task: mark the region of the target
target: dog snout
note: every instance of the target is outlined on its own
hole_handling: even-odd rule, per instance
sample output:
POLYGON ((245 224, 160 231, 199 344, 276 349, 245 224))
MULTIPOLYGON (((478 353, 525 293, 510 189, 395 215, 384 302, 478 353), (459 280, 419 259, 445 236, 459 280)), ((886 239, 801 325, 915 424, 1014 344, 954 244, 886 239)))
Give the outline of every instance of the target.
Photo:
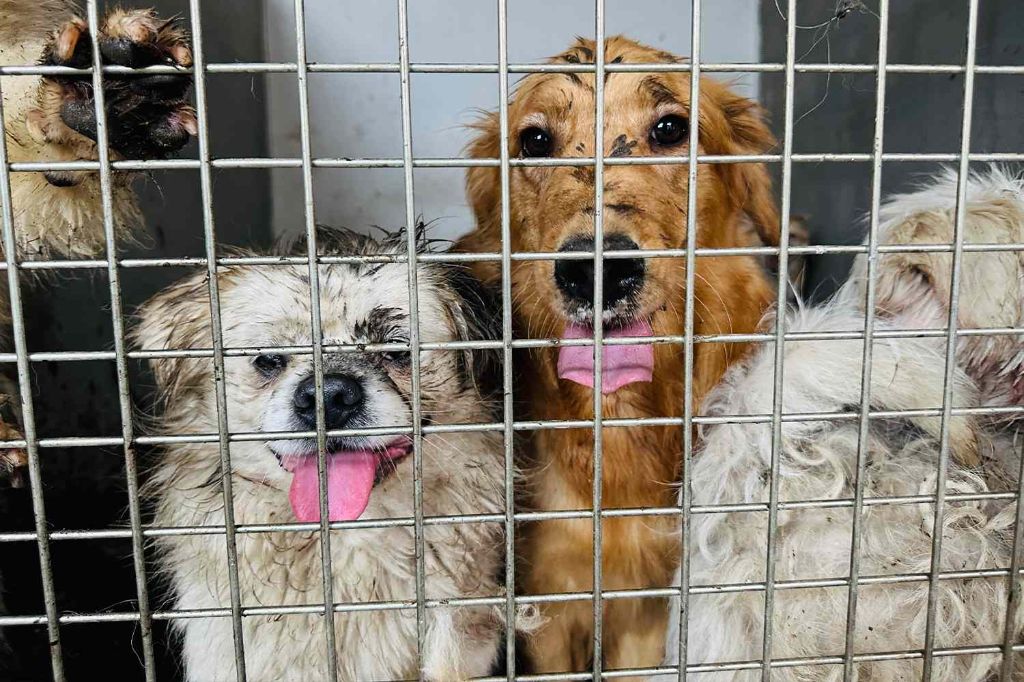
MULTIPOLYGON (((363 386, 360 380, 352 376, 339 374, 326 374, 324 378, 324 405, 325 427, 329 429, 344 428, 361 409, 364 398, 363 386)), ((295 414, 305 426, 311 429, 316 428, 316 394, 315 377, 311 376, 299 383, 295 391, 293 401, 295 414)))
MULTIPOLYGON (((615 258, 603 260, 603 308, 610 308, 639 291, 643 284, 645 275, 645 264, 643 258, 615 258)), ((594 259, 557 260, 554 271, 556 284, 569 303, 591 307, 594 299, 594 259)), ((638 250, 638 245, 632 239, 622 234, 610 234, 603 239, 605 251, 638 250)), ((559 252, 593 251, 594 239, 588 236, 578 236, 568 240, 559 248, 559 252)))

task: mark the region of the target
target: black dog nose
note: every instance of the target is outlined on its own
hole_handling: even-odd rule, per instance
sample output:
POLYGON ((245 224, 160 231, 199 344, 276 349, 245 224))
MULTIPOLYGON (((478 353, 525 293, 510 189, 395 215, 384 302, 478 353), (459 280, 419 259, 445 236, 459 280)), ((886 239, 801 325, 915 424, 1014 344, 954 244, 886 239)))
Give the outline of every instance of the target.
MULTIPOLYGON (((324 376, 324 393, 325 427, 329 429, 337 429, 345 427, 354 415, 360 411, 364 396, 361 381, 348 375, 328 374, 324 376)), ((293 401, 295 413, 306 427, 310 429, 316 428, 316 395, 315 378, 311 376, 299 383, 294 394, 293 401)))
MULTIPOLYGON (((639 290, 644 281, 645 265, 642 258, 604 259, 603 272, 603 308, 612 307, 625 298, 639 290)), ((569 301, 587 306, 593 305, 594 293, 594 263, 592 259, 556 261, 554 275, 556 284, 569 301)), ((639 248, 633 240, 623 234, 612 234, 604 238, 604 250, 635 250, 639 248)), ((580 236, 569 239, 560 247, 559 252, 592 251, 594 247, 593 237, 580 236)))

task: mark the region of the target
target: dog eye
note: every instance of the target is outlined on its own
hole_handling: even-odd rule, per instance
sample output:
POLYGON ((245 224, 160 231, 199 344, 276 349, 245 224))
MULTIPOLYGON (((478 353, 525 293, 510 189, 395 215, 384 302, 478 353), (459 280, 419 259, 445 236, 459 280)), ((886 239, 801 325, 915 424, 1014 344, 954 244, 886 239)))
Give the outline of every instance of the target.
POLYGON ((410 357, 408 351, 389 351, 380 353, 380 357, 383 363, 398 367, 404 367, 410 363, 410 357))
POLYGON ((522 131, 519 136, 520 148, 524 157, 546 157, 551 154, 553 147, 553 140, 550 134, 546 131, 538 127, 529 127, 522 131))
POLYGON ((682 116, 674 114, 670 114, 663 117, 655 124, 650 133, 652 141, 658 145, 663 146, 674 146, 683 142, 688 136, 688 120, 682 116))
POLYGON ((262 374, 267 377, 273 376, 280 372, 288 363, 288 359, 286 356, 277 354, 264 354, 255 357, 252 362, 253 366, 262 374))

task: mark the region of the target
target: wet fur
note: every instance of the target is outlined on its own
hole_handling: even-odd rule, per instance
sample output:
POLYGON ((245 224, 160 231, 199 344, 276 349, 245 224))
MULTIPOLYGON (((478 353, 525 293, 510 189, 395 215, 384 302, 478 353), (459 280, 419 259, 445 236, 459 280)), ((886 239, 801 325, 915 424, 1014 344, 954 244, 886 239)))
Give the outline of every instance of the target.
MULTIPOLYGON (((222 267, 219 279, 226 346, 310 344, 309 286, 306 266, 222 267)), ((408 313, 407 264, 321 265, 323 334, 326 343, 392 343, 408 313), (369 310, 389 309, 398 326, 382 324, 369 310)), ((500 434, 477 432, 424 435, 423 442, 423 514, 496 514, 504 511, 504 462, 500 434)), ((352 603, 415 599, 415 572, 413 527, 332 530, 331 545, 335 602, 352 603)), ((239 576, 243 606, 322 604, 321 556, 317 532, 277 531, 238 535, 239 576)), ((426 598, 498 596, 503 537, 500 523, 462 523, 425 527, 426 598)), ((339 613, 334 616, 339 680, 387 680, 417 677, 416 609, 339 613)), ((183 444, 166 447, 143 496, 154 506, 156 524, 163 527, 224 524, 217 444, 183 444)), ((423 672, 427 680, 458 680, 487 674, 495 659, 503 624, 499 610, 488 607, 428 607, 423 672)), ((248 676, 258 680, 309 680, 326 678, 325 638, 322 615, 247 616, 243 621, 248 676)), ((495 419, 486 388, 477 382, 487 352, 430 351, 422 353, 422 415, 433 424, 490 422, 495 419)), ((230 606, 224 536, 162 536, 156 541, 161 572, 170 583, 175 608, 188 609, 230 606)), ((458 288, 452 283, 467 276, 445 266, 425 264, 417 268, 422 342, 494 338, 478 295, 479 285, 458 288)), ((210 347, 209 301, 202 273, 175 284, 144 305, 135 335, 138 345, 150 349, 210 347)), ((236 524, 295 522, 287 497, 291 475, 280 468, 266 442, 231 444, 236 524)), ((152 362, 165 405, 158 421, 162 433, 206 433, 218 431, 210 360, 178 359, 152 362)), ((276 384, 312 370, 310 355, 292 357, 283 376, 272 381, 259 376, 248 357, 225 359, 229 425, 232 431, 259 431, 276 384)), ((230 617, 175 621, 183 642, 187 678, 203 682, 235 679, 230 617)), ((412 457, 400 461, 392 475, 375 488, 363 519, 413 517, 412 457)), ((379 242, 347 233, 320 231, 320 252, 350 255, 404 253, 404 234, 379 242)), ((326 372, 344 363, 359 363, 392 384, 403 400, 409 399, 409 367, 385 364, 380 354, 326 353, 326 372)), ((409 412, 383 416, 377 426, 409 426, 409 412)))
MULTIPOLYGON (((691 505, 768 502, 772 436, 770 424, 723 424, 706 427, 692 466, 691 505)), ((786 422, 782 428, 779 492, 780 501, 854 497, 859 421, 786 422)), ((933 495, 938 481, 939 418, 872 419, 868 438, 865 497, 933 495)), ((859 409, 863 341, 787 341, 783 393, 783 413, 849 411, 859 409)), ((877 269, 877 331, 945 328, 952 255, 948 253, 881 254, 877 269)), ((1024 418, 952 417, 947 495, 1017 490, 1018 467, 1024 440, 1024 418)), ((690 537, 691 586, 762 582, 768 541, 767 516, 761 512, 694 514, 690 537)), ((875 340, 872 357, 871 410, 906 410, 941 407, 945 364, 945 338, 891 338, 875 340)), ((779 511, 776 580, 848 578, 853 510, 838 508, 779 511)), ((689 665, 756 660, 762 653, 763 592, 693 594, 689 607, 689 665)), ((885 504, 864 509, 860 575, 926 574, 930 571, 934 504, 885 504)), ((778 590, 775 594, 773 658, 790 658, 844 654, 847 587, 778 590)), ((860 585, 853 649, 857 654, 921 649, 924 645, 928 581, 860 585)), ((941 571, 1008 569, 1011 560, 1015 503, 1000 501, 946 502, 941 571)), ((1024 257, 1018 252, 963 254, 959 328, 1024 326, 1024 257)), ((940 580, 934 646, 1002 645, 1009 591, 1006 577, 940 580)), ((967 337, 959 340, 952 401, 954 406, 1024 405, 1020 388, 1024 341, 1020 336, 967 337)), ((881 213, 879 244, 939 244, 953 241, 957 176, 947 173, 885 203, 881 213)), ((1010 243, 1024 240, 1024 183, 997 168, 971 178, 963 243, 1010 243)), ((769 343, 728 372, 721 385, 712 392, 703 411, 712 415, 764 414, 772 411, 774 348, 769 343)), ((786 327, 791 332, 863 331, 866 261, 861 257, 848 284, 830 304, 791 312, 786 327)), ((949 682, 982 682, 998 671, 999 655, 936 657, 933 679, 949 682)), ((857 679, 890 682, 921 678, 919 658, 857 663, 857 679)), ((796 682, 840 679, 841 667, 816 665, 776 668, 771 678, 796 682)), ((667 664, 677 663, 679 602, 673 600, 667 664)), ((700 675, 700 680, 760 680, 760 669, 700 675)), ((1020 633, 1022 606, 1016 606, 1014 631, 1020 633)))
MULTIPOLYGON (((593 233, 594 173, 590 168, 511 168, 510 197, 512 251, 554 252, 571 236, 593 233)), ((684 247, 686 243, 687 165, 610 166, 605 169, 605 235, 624 232, 644 249, 684 247)), ((750 225, 763 243, 778 243, 778 217, 768 175, 762 164, 706 164, 698 167, 698 247, 731 247, 751 244, 750 225)), ((682 443, 679 427, 633 427, 604 429, 604 508, 663 507, 673 504, 682 443)), ((585 74, 538 74, 521 80, 509 105, 510 155, 519 156, 518 132, 542 121, 556 136, 555 157, 593 156, 594 146, 594 75, 585 74)), ((685 144, 669 151, 651 148, 648 129, 666 112, 691 116, 687 74, 607 74, 604 149, 609 156, 688 154, 685 144)), ((758 263, 751 257, 697 258, 694 325, 697 334, 752 332, 775 294, 758 263)), ((584 519, 535 523, 522 527, 517 585, 528 595, 592 589, 592 523, 584 519)), ((589 509, 592 502, 592 434, 591 430, 538 430, 528 445, 526 506, 539 510, 589 509)), ((606 590, 668 586, 679 555, 671 520, 665 516, 606 519, 603 528, 603 585, 606 590)), ((744 154, 765 152, 775 144, 758 107, 715 81, 703 79, 700 103, 701 154, 744 154)), ((605 602, 605 668, 657 665, 662 657, 665 615, 662 599, 616 600, 605 602)), ((517 401, 531 419, 592 419, 592 390, 556 378, 557 348, 528 351, 517 357, 517 401)), ((585 670, 591 657, 592 609, 588 601, 544 605, 549 624, 526 645, 534 672, 585 670)), ((568 321, 548 261, 513 261, 511 274, 516 334, 519 338, 560 338, 568 321)), ((679 346, 657 345, 653 383, 631 384, 604 398, 604 418, 681 415, 683 402, 683 355, 679 346)), ((647 259, 647 287, 633 312, 650 315, 655 335, 683 333, 685 258, 647 259)), ((497 168, 473 168, 467 176, 467 194, 476 215, 476 229, 458 243, 461 251, 500 252, 500 176, 497 168)), ((744 355, 745 344, 699 344, 694 349, 694 398, 697 405, 730 364, 744 355)), ((618 36, 607 41, 605 61, 629 63, 676 61, 675 57, 618 36)), ((477 137, 468 150, 473 158, 499 158, 499 121, 495 113, 479 121, 477 137)), ((593 63, 594 42, 580 39, 551 63, 593 63)), ((490 283, 501 280, 498 263, 478 263, 476 273, 490 283)))
MULTIPOLYGON (((103 253, 104 237, 99 175, 95 172, 59 171, 46 173, 10 172, 12 210, 16 242, 21 259, 73 258, 91 258, 103 253)), ((43 78, 36 76, 5 76, 1 80, 3 99, 3 128, 9 162, 55 162, 97 159, 96 142, 66 126, 61 117, 61 105, 76 98, 70 78, 43 78)), ((88 42, 86 23, 76 16, 78 8, 73 2, 61 0, 0 0, 0 65, 24 65, 59 62, 63 47, 88 42)), ((191 62, 184 34, 169 23, 144 10, 112 10, 103 19, 104 38, 144 39, 139 27, 163 26, 158 38, 172 44, 181 59, 191 62)), ((112 172, 113 226, 118 239, 129 239, 141 224, 141 215, 131 183, 136 174, 112 172)), ((0 479, 13 474, 12 482, 20 483, 19 469, 28 461, 23 450, 0 450, 0 479)), ((9 309, 7 279, 3 276, 0 289, 0 336, 6 344, 9 309)), ((12 426, 0 420, 0 439, 22 438, 12 426)), ((112 159, 122 158, 112 150, 112 159)), ((183 105, 179 109, 192 111, 183 105)))

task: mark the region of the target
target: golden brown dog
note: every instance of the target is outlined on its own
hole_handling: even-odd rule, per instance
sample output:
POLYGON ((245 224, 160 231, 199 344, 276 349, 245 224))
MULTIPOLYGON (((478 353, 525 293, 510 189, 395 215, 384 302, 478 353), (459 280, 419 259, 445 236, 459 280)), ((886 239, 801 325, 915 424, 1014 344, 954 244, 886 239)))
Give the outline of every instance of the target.
MULTIPOLYGON (((604 147, 606 156, 687 156, 691 115, 688 73, 606 73, 604 147)), ((514 167, 510 179, 512 251, 543 252, 593 249, 595 187, 592 167, 514 167)), ((607 166, 604 177, 604 234, 606 250, 680 248, 686 245, 687 164, 607 166)), ((523 79, 509 105, 509 149, 511 157, 587 157, 594 153, 594 74, 537 74, 523 79)), ((684 332, 685 258, 636 258, 604 261, 604 336, 678 335, 684 332)), ((697 245, 703 248, 749 246, 751 224, 765 244, 778 244, 778 216, 768 174, 761 163, 701 164, 697 181, 697 245)), ((608 508, 666 507, 675 504, 682 448, 680 427, 605 428, 603 438, 603 507, 608 508)), ((593 263, 585 260, 515 261, 511 273, 517 335, 535 338, 586 336, 593 323, 593 263)), ((605 346, 603 415, 607 418, 682 415, 684 356, 680 345, 605 346)), ((697 258, 694 331, 697 335, 753 332, 775 294, 757 261, 747 256, 697 258)), ((536 522, 522 529, 518 585, 527 595, 592 590, 592 523, 587 519, 536 522)), ((607 590, 669 586, 679 552, 672 530, 678 520, 668 516, 630 516, 603 521, 603 588, 607 590)), ((530 507, 539 510, 581 510, 592 505, 593 434, 591 430, 541 430, 534 435, 524 464, 530 507)), ((536 419, 593 419, 590 348, 572 352, 565 347, 536 349, 518 359, 517 401, 536 419)), ((775 145, 757 106, 714 81, 702 80, 699 113, 701 154, 725 155, 761 153, 775 145)), ((609 669, 660 664, 667 608, 663 599, 611 599, 604 604, 604 664, 609 669)), ((545 605, 548 625, 526 645, 535 673, 585 669, 592 657, 592 604, 587 600, 545 605)), ((498 168, 477 167, 468 172, 468 194, 477 218, 477 229, 459 243, 461 251, 499 252, 501 199, 498 168)), ((694 345, 694 406, 746 348, 736 343, 694 345)), ((654 63, 680 59, 618 36, 606 42, 605 63, 654 63)), ((497 158, 500 144, 498 115, 492 113, 479 124, 479 136, 469 149, 473 158, 497 158)), ((595 43, 581 39, 552 63, 593 63, 595 43)), ((478 263, 478 276, 495 283, 501 276, 497 262, 478 263)))

